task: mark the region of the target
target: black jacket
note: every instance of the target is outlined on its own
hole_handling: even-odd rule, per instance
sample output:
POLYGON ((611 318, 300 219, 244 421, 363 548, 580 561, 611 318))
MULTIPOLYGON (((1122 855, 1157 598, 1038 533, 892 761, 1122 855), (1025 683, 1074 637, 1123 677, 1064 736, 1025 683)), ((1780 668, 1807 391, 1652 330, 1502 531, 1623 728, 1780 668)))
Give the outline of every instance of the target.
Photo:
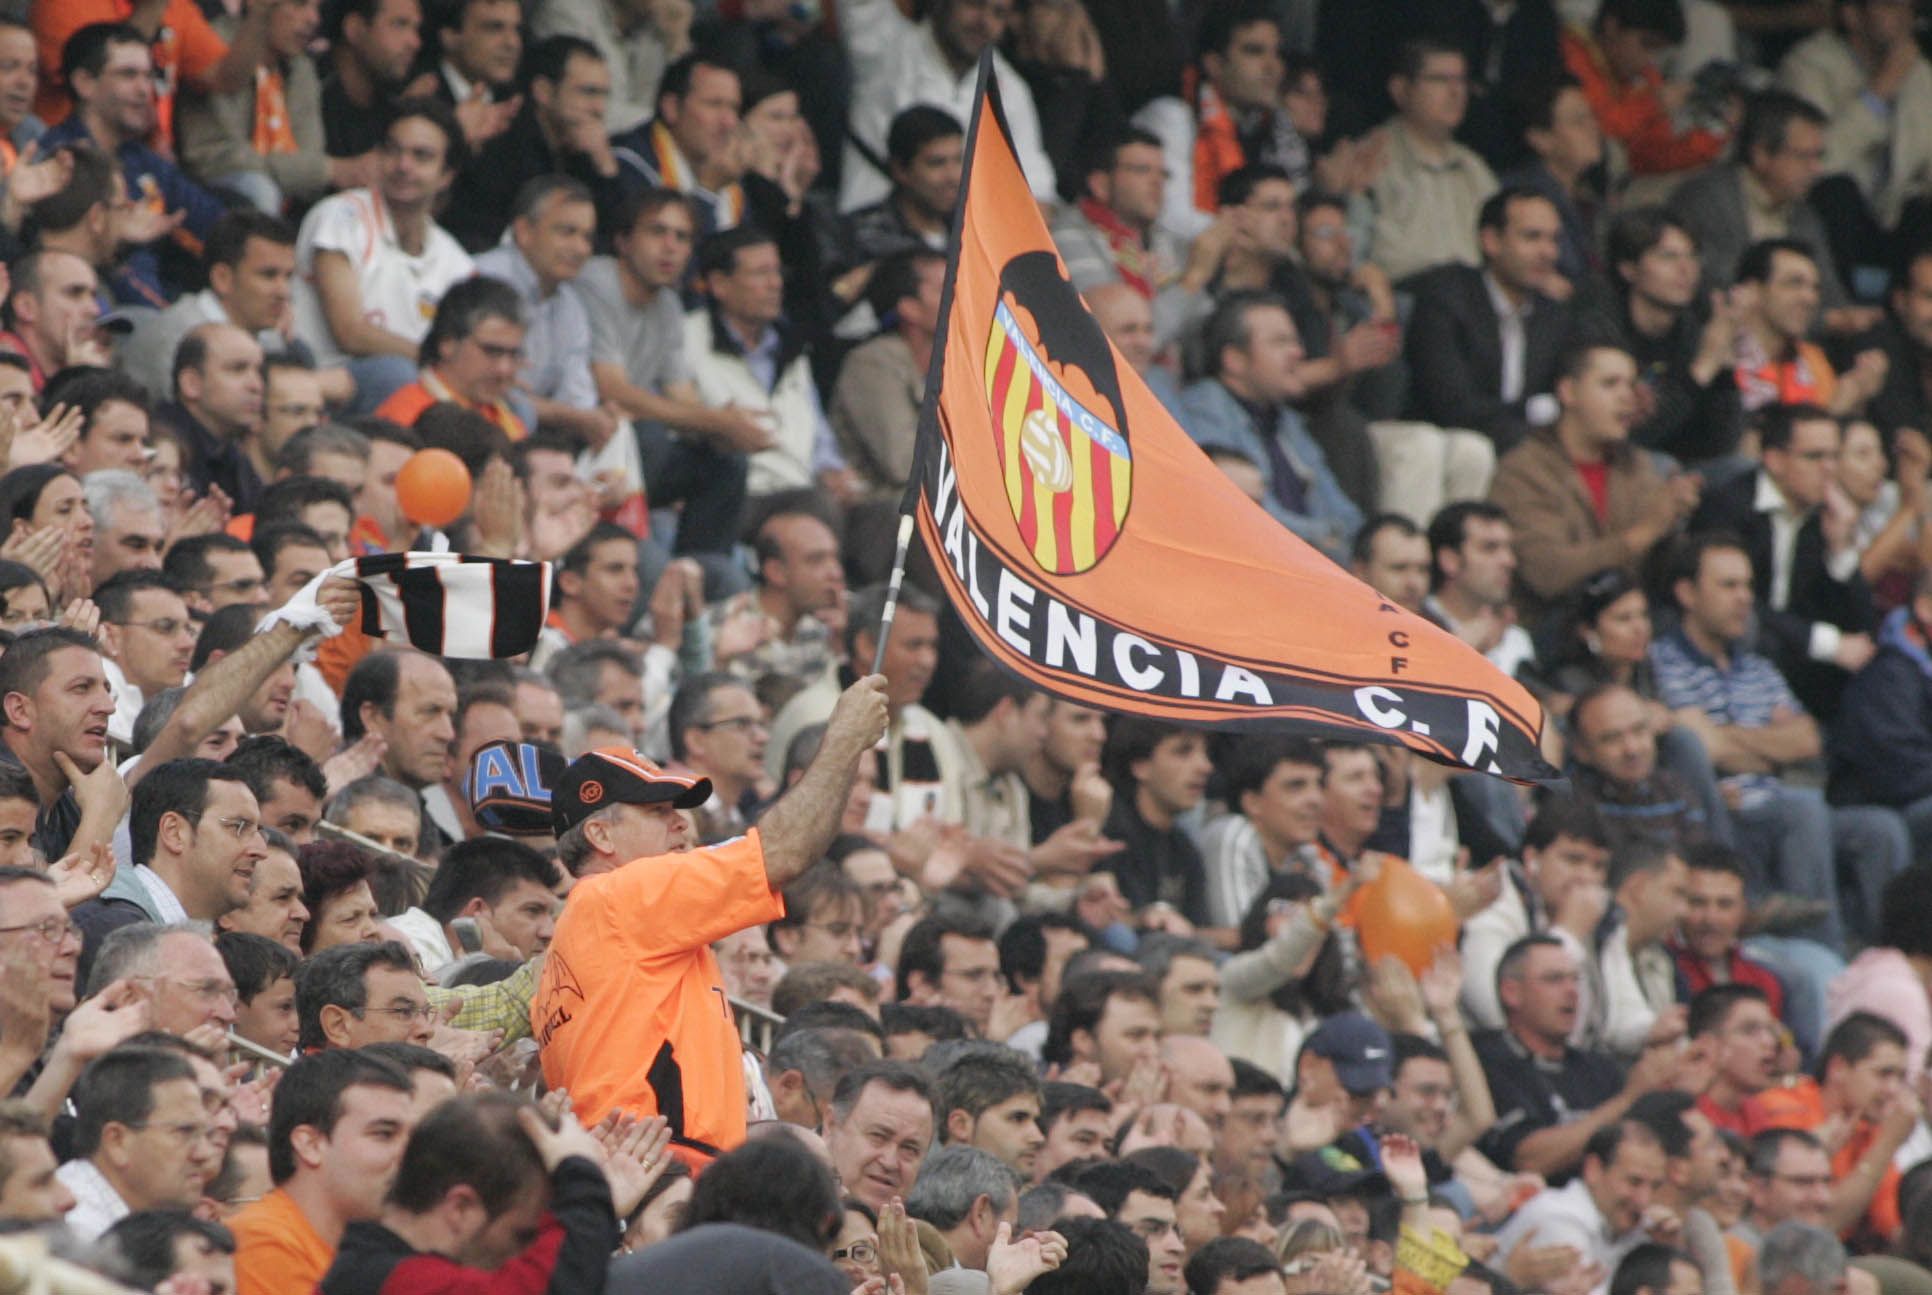
POLYGON ((1932 794, 1932 678, 1906 651, 1888 643, 1844 688, 1829 741, 1829 797, 1834 803, 1902 807, 1932 794))
POLYGON ((1888 317, 1861 342, 1861 349, 1875 347, 1883 351, 1889 362, 1886 381, 1868 405, 1868 414, 1889 444, 1894 433, 1901 427, 1911 427, 1932 436, 1932 394, 1928 394, 1928 378, 1932 378, 1932 364, 1921 349, 1907 337, 1892 318, 1888 317))
POLYGON ((1774 611, 1769 604, 1773 583, 1773 529, 1770 515, 1753 507, 1761 468, 1705 494, 1690 523, 1689 532, 1727 530, 1741 537, 1752 562, 1759 629, 1758 648, 1773 660, 1812 715, 1828 720, 1833 714, 1848 674, 1835 665, 1811 660, 1808 649, 1813 624, 1823 622, 1846 632, 1871 632, 1877 624, 1870 588, 1856 570, 1845 582, 1834 579, 1826 566, 1826 548, 1819 516, 1815 510, 1800 526, 1793 552, 1787 607, 1774 611))
POLYGON ((509 224, 516 195, 526 182, 538 176, 562 174, 578 180, 590 189, 597 211, 599 230, 609 230, 623 195, 618 179, 601 177, 586 157, 579 154, 557 154, 547 143, 538 124, 534 100, 527 99, 505 131, 488 141, 457 177, 439 221, 470 253, 479 253, 497 245, 509 224))
POLYGON ((1559 357, 1567 343, 1571 320, 1566 307, 1538 293, 1526 322, 1523 397, 1507 403, 1501 397, 1503 360, 1500 324, 1481 269, 1447 264, 1424 272, 1409 281, 1416 300, 1408 329, 1405 352, 1411 374, 1412 416, 1446 429, 1468 429, 1491 437, 1500 455, 1522 440, 1529 427, 1525 411, 1528 398, 1553 391, 1559 357))

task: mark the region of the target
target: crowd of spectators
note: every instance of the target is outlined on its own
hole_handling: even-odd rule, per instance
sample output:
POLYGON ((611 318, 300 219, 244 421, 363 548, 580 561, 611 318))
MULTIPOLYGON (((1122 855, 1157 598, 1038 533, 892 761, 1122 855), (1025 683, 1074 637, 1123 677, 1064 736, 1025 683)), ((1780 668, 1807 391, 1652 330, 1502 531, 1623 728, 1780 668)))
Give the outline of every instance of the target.
POLYGON ((174 1295, 771 1292, 778 1295, 1637 1295, 1932 1295, 1932 62, 1908 0, 33 0, 0 13, 0 1259, 174 1295), (1530 790, 1351 741, 1189 730, 1038 694, 982 658, 921 553, 884 633, 893 534, 944 312, 947 254, 982 60, 1064 270, 1124 359, 1193 441, 1279 526, 1532 689, 1565 784, 1530 790), (424 549, 554 564, 536 647, 513 661, 448 659, 363 635, 348 559, 424 549), (1406 871, 1443 893, 1461 934, 1427 958, 1370 957, 1365 899, 1406 871), (419 450, 453 452, 473 482, 461 516, 432 528, 405 514, 398 477, 419 450))

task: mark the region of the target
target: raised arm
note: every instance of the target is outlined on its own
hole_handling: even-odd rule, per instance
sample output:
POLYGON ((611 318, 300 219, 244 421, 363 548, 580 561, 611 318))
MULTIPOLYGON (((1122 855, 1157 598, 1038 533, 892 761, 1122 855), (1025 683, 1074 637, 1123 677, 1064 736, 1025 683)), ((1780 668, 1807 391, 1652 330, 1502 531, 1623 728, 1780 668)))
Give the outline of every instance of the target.
POLYGON ((836 832, 855 777, 858 761, 873 750, 886 733, 887 707, 884 676, 870 675, 852 684, 839 698, 818 751, 797 783, 770 808, 758 823, 770 888, 778 890, 822 858, 836 832))
MULTIPOLYGON (((198 673, 171 717, 126 777, 130 786, 165 761, 190 755, 203 737, 228 718, 314 632, 281 621, 198 673)), ((317 601, 343 626, 359 611, 360 599, 354 582, 347 580, 330 580, 322 585, 317 601)))

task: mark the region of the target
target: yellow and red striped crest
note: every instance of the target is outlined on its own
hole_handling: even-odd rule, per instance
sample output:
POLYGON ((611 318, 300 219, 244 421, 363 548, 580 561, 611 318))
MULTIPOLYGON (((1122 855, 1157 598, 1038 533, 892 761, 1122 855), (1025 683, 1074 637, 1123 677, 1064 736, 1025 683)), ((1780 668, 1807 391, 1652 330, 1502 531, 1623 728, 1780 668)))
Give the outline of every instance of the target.
POLYGON ((1100 402, 1069 387, 1094 385, 1081 374, 1061 369, 1044 356, 1021 322, 1023 311, 1003 299, 996 309, 986 349, 985 384, 1004 475, 1005 494, 1029 552, 1044 572, 1068 576, 1090 570, 1105 556, 1121 532, 1131 497, 1132 456, 1123 431, 1092 408, 1100 402))

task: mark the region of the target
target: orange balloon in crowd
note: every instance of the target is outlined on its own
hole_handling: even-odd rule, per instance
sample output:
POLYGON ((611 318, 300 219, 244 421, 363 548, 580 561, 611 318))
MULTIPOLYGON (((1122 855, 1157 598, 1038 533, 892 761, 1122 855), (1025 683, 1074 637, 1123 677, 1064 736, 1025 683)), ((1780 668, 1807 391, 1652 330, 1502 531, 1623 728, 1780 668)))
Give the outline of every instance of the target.
POLYGON ((1358 891, 1350 906, 1364 955, 1371 964, 1390 954, 1396 956, 1419 976, 1434 960, 1439 951, 1456 945, 1459 922, 1445 893, 1402 859, 1384 858, 1378 878, 1358 891))
POLYGON ((427 448, 414 452, 399 471, 396 480, 397 504, 406 519, 418 525, 434 527, 446 526, 462 515, 469 505, 472 491, 472 482, 468 469, 457 455, 447 449, 427 448))

